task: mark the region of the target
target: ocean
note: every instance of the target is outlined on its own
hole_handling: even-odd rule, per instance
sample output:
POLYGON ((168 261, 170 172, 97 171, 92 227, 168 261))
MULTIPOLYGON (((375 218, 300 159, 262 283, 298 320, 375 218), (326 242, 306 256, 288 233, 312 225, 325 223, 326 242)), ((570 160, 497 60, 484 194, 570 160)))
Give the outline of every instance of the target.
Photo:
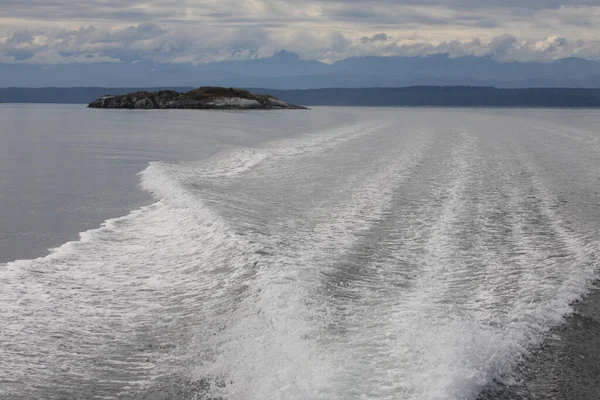
MULTIPOLYGON (((569 333, 578 307, 596 307, 588 302, 598 276, 600 239, 600 112, 591 110, 374 108, 317 108, 307 111, 246 112, 89 110, 82 106, 2 105, 0 112, 0 298, 0 399, 93 399, 452 399, 549 397, 563 373, 543 357, 573 348, 569 333), (528 367, 536 364, 557 378, 540 385, 528 367)), ((585 370, 589 361, 579 359, 577 366, 585 370)))

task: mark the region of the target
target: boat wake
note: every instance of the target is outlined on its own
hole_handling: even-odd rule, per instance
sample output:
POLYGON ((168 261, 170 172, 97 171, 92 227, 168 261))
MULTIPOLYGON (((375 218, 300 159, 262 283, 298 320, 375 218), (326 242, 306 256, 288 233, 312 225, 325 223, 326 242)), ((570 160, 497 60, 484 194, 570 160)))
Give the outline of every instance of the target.
POLYGON ((275 141, 256 148, 232 148, 197 163, 151 163, 141 174, 141 186, 156 197, 156 203, 107 222, 40 259, 10 262, 0 269, 0 398, 226 398, 230 399, 475 398, 484 386, 497 379, 510 384, 512 367, 540 343, 548 329, 558 324, 596 276, 598 243, 593 233, 577 223, 554 188, 556 184, 517 136, 504 136, 482 129, 484 116, 456 123, 451 112, 425 123, 426 110, 415 110, 286 140, 275 141))

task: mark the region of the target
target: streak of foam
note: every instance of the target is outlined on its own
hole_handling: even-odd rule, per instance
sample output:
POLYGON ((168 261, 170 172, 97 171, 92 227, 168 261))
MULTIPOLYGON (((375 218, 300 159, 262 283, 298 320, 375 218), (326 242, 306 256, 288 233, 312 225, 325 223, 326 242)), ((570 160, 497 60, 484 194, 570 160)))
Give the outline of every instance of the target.
POLYGON ((266 164, 267 168, 275 163, 282 162, 291 157, 306 156, 312 156, 329 150, 343 143, 368 135, 381 128, 383 124, 367 124, 363 123, 304 135, 300 138, 275 140, 269 142, 258 148, 234 147, 228 148, 209 158, 198 163, 174 164, 159 162, 151 163, 149 168, 141 173, 143 180, 143 188, 153 193, 159 198, 168 193, 161 190, 162 184, 171 185, 169 179, 175 179, 178 184, 193 183, 199 179, 222 178, 231 178, 253 169, 260 165, 266 164), (148 179, 143 177, 152 177, 153 181, 158 181, 163 173, 167 174, 161 181, 161 185, 155 185, 148 179))
MULTIPOLYGON (((230 179, 254 168, 268 159, 272 162, 303 154, 314 154, 368 132, 362 124, 313 135, 302 140, 282 142, 260 149, 237 148, 228 150, 205 162, 190 164, 153 163, 141 173, 141 185, 158 199, 157 203, 133 212, 127 216, 106 221, 101 228, 81 233, 80 241, 67 243, 43 258, 13 262, 4 266, 0 274, 0 306, 3 310, 0 355, 0 386, 0 394, 17 398, 38 397, 52 387, 44 396, 48 398, 97 398, 121 396, 147 386, 160 377, 172 375, 192 357, 207 363, 227 340, 225 335, 214 335, 229 324, 232 315, 242 315, 253 294, 246 291, 256 272, 260 246, 236 234, 221 217, 204 204, 194 187, 198 181, 230 179), (61 370, 47 370, 46 365, 61 365, 61 370)), ((277 299, 277 293, 257 300, 268 304, 277 299)), ((258 309, 269 309, 266 304, 258 309)))
MULTIPOLYGON (((222 396, 233 399, 242 398, 251 399, 274 398, 298 399, 311 398, 334 398, 344 392, 344 388, 334 385, 337 365, 333 364, 333 355, 324 349, 319 337, 326 324, 329 310, 317 301, 314 294, 319 285, 328 262, 342 256, 371 225, 385 216, 395 192, 421 158, 427 147, 428 135, 412 132, 413 141, 399 152, 394 148, 377 160, 379 167, 366 181, 359 182, 351 181, 352 193, 344 202, 327 211, 327 218, 317 214, 305 218, 319 222, 308 231, 286 232, 292 236, 287 247, 277 247, 277 255, 266 260, 271 267, 260 271, 254 284, 260 288, 255 302, 237 324, 227 331, 227 344, 222 347, 216 362, 211 365, 198 368, 198 376, 212 375, 227 376, 229 383, 222 388, 213 390, 210 396, 222 396)), ((372 140, 377 134, 377 130, 368 131, 365 140, 372 140)))
POLYGON ((259 148, 231 148, 203 162, 181 164, 153 163, 141 173, 141 186, 158 198, 156 203, 81 234, 81 240, 63 245, 46 258, 8 263, 0 272, 0 398, 94 398, 126 397, 176 375, 207 384, 206 398, 259 399, 413 398, 418 399, 474 398, 483 385, 510 374, 510 369, 570 310, 569 303, 582 295, 595 275, 597 243, 575 229, 561 215, 541 169, 524 155, 516 166, 500 158, 499 174, 506 182, 506 199, 485 192, 486 207, 473 206, 473 190, 490 175, 480 165, 483 157, 477 135, 465 128, 445 135, 423 129, 396 136, 390 121, 371 121, 289 140, 272 142, 259 148), (328 160, 358 163, 355 174, 336 180, 337 185, 302 209, 302 198, 293 206, 277 202, 302 193, 303 187, 295 187, 299 175, 306 186, 318 181, 328 160), (489 219, 495 205, 509 211, 502 219, 511 235, 505 244, 490 243, 492 236, 473 239, 471 253, 460 247, 472 212, 489 219), (428 198, 419 199, 410 220, 394 213, 410 181, 415 186, 423 160, 427 161, 424 188, 428 198), (244 202, 245 191, 270 181, 281 188, 244 202), (381 225, 390 230, 383 244, 368 236, 381 225), (246 230, 255 215, 263 230, 246 230), (267 213, 280 210, 285 219, 274 222, 267 213), (524 182, 511 182, 513 172, 525 177, 524 182), (358 271, 344 269, 348 259, 358 271), (367 256, 356 259, 354 251, 364 251, 367 256), (448 146, 430 157, 427 152, 448 146), (381 152, 362 154, 364 148, 381 152), (541 226, 532 232, 532 220, 541 226), (293 188, 292 196, 280 192, 293 188), (400 270, 410 263, 414 270, 400 270))
MULTIPOLYGON (((80 241, 67 243, 48 256, 36 260, 8 263, 0 276, 2 319, 0 367, 3 382, 12 382, 15 393, 31 398, 41 396, 40 389, 52 387, 44 398, 93 398, 102 393, 119 396, 133 389, 146 386, 155 378, 173 373, 177 365, 172 362, 180 356, 168 349, 184 348, 199 327, 219 326, 222 315, 235 305, 236 294, 252 272, 252 246, 233 236, 215 216, 197 206, 193 209, 169 205, 162 201, 121 218, 107 221, 102 228, 83 233, 80 241), (61 366, 59 371, 47 370, 46 365, 61 366)), ((208 351, 199 347, 198 353, 208 351)))
POLYGON ((445 312, 444 297, 453 266, 447 263, 453 258, 453 240, 454 222, 462 207, 464 190, 469 180, 469 172, 472 167, 469 156, 473 148, 472 139, 464 132, 460 132, 448 169, 451 180, 433 198, 446 197, 441 211, 423 209, 423 213, 436 221, 430 230, 422 258, 419 262, 421 268, 416 282, 409 291, 377 290, 367 293, 359 287, 354 289, 361 298, 357 304, 345 312, 349 323, 347 339, 339 343, 340 347, 333 352, 342 357, 336 364, 345 366, 340 372, 338 387, 345 388, 335 397, 360 396, 375 397, 384 399, 407 398, 457 398, 467 395, 469 389, 485 382, 486 377, 476 373, 465 361, 473 355, 481 357, 483 362, 489 355, 481 351, 480 344, 482 333, 475 330, 466 321, 445 312))
MULTIPOLYGON (((355 295, 354 304, 342 304, 347 326, 341 341, 329 343, 329 351, 339 357, 332 364, 338 366, 340 373, 330 376, 335 388, 326 398, 358 397, 443 399, 450 398, 475 398, 482 387, 494 379, 507 378, 514 363, 519 361, 532 347, 537 345, 549 328, 557 324, 570 309, 569 304, 585 291, 597 267, 594 255, 597 244, 587 244, 568 230, 556 211, 549 191, 542 186, 539 172, 531 172, 535 196, 540 199, 540 210, 556 237, 557 248, 549 252, 540 247, 540 240, 550 240, 548 236, 536 237, 526 232, 531 221, 511 220, 515 233, 513 243, 525 256, 517 259, 487 259, 485 249, 480 247, 475 254, 467 254, 459 247, 464 221, 468 216, 473 180, 481 173, 476 140, 471 133, 463 131, 458 134, 452 156, 447 166, 447 178, 438 177, 439 182, 448 182, 431 195, 444 200, 440 210, 423 208, 421 218, 432 220, 426 231, 414 235, 427 237, 426 243, 413 249, 420 268, 414 284, 399 290, 385 283, 393 278, 391 269, 394 265, 374 258, 370 261, 377 264, 368 268, 369 274, 382 274, 381 282, 373 279, 346 289, 346 293, 355 295), (503 285, 501 274, 521 273, 521 278, 510 290, 516 290, 508 303, 496 294, 503 285), (555 254, 567 253, 571 260, 565 264, 561 257, 551 257, 555 254), (378 282, 379 288, 363 286, 378 282), (473 268, 482 263, 483 271, 473 268), (486 282, 495 280, 491 287, 486 282), (497 264, 488 269, 487 264, 497 264)), ((509 202, 527 197, 527 193, 515 192, 508 196, 509 202)), ((508 209, 527 212, 527 204, 509 204, 508 209)), ((410 253, 398 255, 398 261, 412 258, 410 253)), ((516 191, 518 184, 510 183, 516 191)))
MULTIPOLYGON (((546 226, 541 227, 539 236, 531 230, 533 220, 512 220, 516 236, 513 243, 522 256, 507 260, 493 260, 497 264, 486 275, 472 268, 479 261, 465 258, 458 246, 457 237, 469 198, 467 192, 475 173, 474 155, 476 151, 474 139, 463 131, 448 169, 450 180, 432 197, 445 199, 439 213, 434 209, 425 212, 435 219, 429 230, 416 283, 409 289, 394 293, 383 291, 383 299, 376 293, 361 300, 361 305, 346 311, 349 320, 357 324, 348 328, 352 335, 334 352, 345 357, 337 364, 351 366, 341 370, 345 386, 352 389, 346 396, 370 396, 380 398, 421 398, 426 399, 475 398, 481 388, 492 380, 507 377, 513 364, 526 355, 530 348, 538 345, 549 328, 561 322, 564 315, 570 311, 569 304, 585 292, 597 269, 594 253, 599 243, 585 243, 582 235, 571 232, 556 210, 555 201, 541 179, 541 172, 526 160, 521 161, 529 169, 536 202, 546 226), (521 274, 509 302, 503 302, 493 293, 502 282, 495 282, 493 290, 486 291, 480 284, 504 272, 521 274), (548 249, 548 227, 556 237, 554 249, 548 249), (451 289, 459 284, 463 298, 453 296, 451 289), (481 308, 487 303, 495 308, 481 308)), ((512 181, 513 189, 508 201, 528 198, 512 181)), ((531 213, 530 204, 509 204, 509 209, 531 213)), ((358 296, 364 296, 364 289, 356 288, 358 296)), ((493 261, 483 258, 484 265, 493 261)))

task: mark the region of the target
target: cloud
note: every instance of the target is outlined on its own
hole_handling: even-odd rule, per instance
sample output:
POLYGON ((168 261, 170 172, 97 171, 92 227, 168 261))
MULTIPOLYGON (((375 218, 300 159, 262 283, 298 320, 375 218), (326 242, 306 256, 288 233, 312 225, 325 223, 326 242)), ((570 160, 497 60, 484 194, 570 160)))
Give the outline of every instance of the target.
POLYGON ((421 38, 396 40, 389 37, 385 40, 372 40, 374 36, 361 38, 360 42, 356 42, 342 55, 337 58, 343 58, 351 56, 424 56, 438 54, 446 54, 452 58, 468 56, 481 57, 490 57, 500 62, 519 61, 535 61, 546 62, 572 56, 590 59, 598 59, 600 54, 600 41, 590 41, 580 40, 570 41, 556 34, 543 39, 524 40, 509 34, 501 34, 489 40, 484 40, 477 38, 461 41, 457 40, 441 41, 428 41, 421 38))
MULTIPOLYGON (((554 9, 564 7, 591 6, 597 6, 597 0, 529 0, 525 1, 521 0, 385 0, 375 1, 353 0, 320 0, 324 3, 337 3, 359 5, 372 4, 376 3, 388 6, 404 5, 415 6, 442 6, 450 8, 469 9, 512 8, 527 9, 537 10, 542 9, 554 9)), ((297 3, 302 0, 296 0, 297 3)))
POLYGON ((82 24, 100 26, 134 24, 153 22, 174 24, 201 23, 213 26, 233 26, 250 25, 268 27, 326 26, 335 23, 343 23, 354 27, 366 24, 375 25, 395 25, 406 24, 419 27, 456 25, 454 26, 489 28, 517 22, 522 24, 535 23, 530 18, 538 13, 558 13, 557 23, 564 16, 563 23, 577 24, 573 16, 590 17, 597 21, 598 0, 375 0, 253 0, 104 0, 100 2, 79 2, 72 0, 0 0, 0 19, 5 27, 24 28, 34 22, 38 24, 82 24))
POLYGON ((398 39, 381 32, 353 40, 337 31, 311 32, 289 32, 249 27, 216 32, 206 29, 200 35, 197 29, 174 28, 154 23, 144 23, 119 29, 102 29, 91 26, 71 30, 57 29, 26 30, 15 32, 0 42, 0 61, 6 62, 49 63, 134 62, 145 60, 164 63, 196 63, 226 60, 246 59, 270 57, 281 50, 291 51, 306 59, 319 59, 329 62, 352 56, 420 56, 444 53, 451 57, 474 56, 488 56, 500 61, 546 61, 573 56, 594 59, 600 54, 600 41, 570 40, 558 34, 531 40, 521 39, 509 34, 498 35, 489 40, 474 38, 463 40, 433 41, 418 37, 407 39, 398 39))
POLYGON ((385 42, 389 39, 388 38, 387 34, 383 33, 377 33, 370 37, 365 36, 361 38, 361 43, 364 44, 371 42, 385 42))
POLYGON ((443 52, 455 57, 470 55, 478 56, 487 55, 503 61, 518 60, 547 60, 571 56, 599 59, 597 28, 600 24, 600 5, 597 0, 282 0, 106 0, 99 2, 77 2, 73 0, 0 0, 0 62, 48 63, 152 60, 159 62, 203 62, 216 60, 267 57, 282 49, 292 51, 304 58, 332 61, 355 55, 423 55, 443 52))
POLYGON ((559 36, 554 35, 544 40, 535 43, 535 48, 540 51, 546 53, 552 52, 567 45, 568 43, 567 39, 559 36))
POLYGON ((494 55, 498 58, 502 58, 506 57, 518 42, 518 39, 514 36, 510 34, 504 34, 499 36, 495 37, 489 42, 488 47, 490 53, 494 55))

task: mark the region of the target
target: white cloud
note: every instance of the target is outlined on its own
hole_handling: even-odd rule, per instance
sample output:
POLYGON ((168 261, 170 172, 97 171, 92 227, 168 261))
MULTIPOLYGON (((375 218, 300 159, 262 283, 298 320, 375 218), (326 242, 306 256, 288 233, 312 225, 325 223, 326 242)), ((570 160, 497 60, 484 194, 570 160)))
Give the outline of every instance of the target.
POLYGON ((444 52, 454 57, 492 55, 499 60, 548 60, 572 56, 593 59, 600 59, 597 29, 600 24, 600 6, 597 0, 437 0, 307 0, 105 0, 101 2, 77 2, 73 0, 0 0, 0 62, 51 63, 112 61, 117 62, 149 59, 161 62, 202 62, 215 60, 266 57, 281 49, 295 52, 306 58, 332 61, 350 56, 371 55, 422 55, 444 52))

